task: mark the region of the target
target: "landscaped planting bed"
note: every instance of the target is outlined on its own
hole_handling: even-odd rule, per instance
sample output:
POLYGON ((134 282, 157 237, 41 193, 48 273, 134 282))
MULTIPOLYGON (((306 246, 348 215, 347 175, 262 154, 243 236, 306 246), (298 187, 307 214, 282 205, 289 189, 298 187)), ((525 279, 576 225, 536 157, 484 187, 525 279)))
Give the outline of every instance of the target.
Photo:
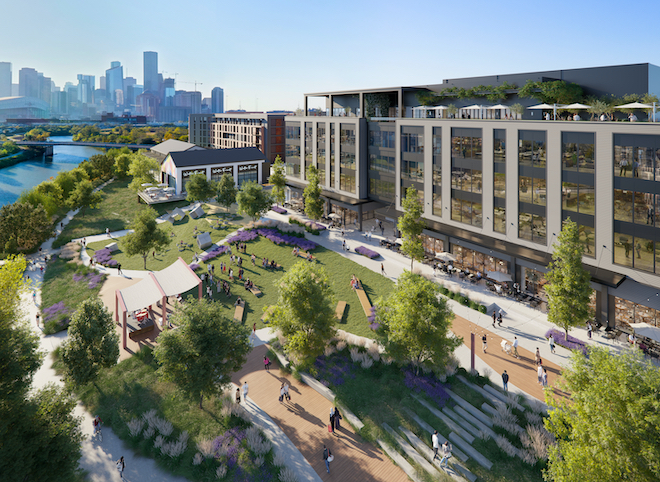
POLYGON ((372 259, 377 259, 380 255, 380 254, 363 246, 359 246, 359 247, 355 249, 355 252, 362 255, 372 259))

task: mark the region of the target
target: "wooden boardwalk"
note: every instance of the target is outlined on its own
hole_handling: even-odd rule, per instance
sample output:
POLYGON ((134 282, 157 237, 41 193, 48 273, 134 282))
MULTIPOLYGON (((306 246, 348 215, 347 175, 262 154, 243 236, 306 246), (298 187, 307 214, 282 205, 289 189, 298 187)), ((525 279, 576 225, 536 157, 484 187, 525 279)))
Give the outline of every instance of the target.
MULTIPOLYGON (((459 316, 455 316, 452 326, 452 332, 456 335, 462 337, 465 345, 470 348, 471 333, 475 333, 475 355, 482 360, 501 375, 505 369, 509 375, 509 382, 524 392, 540 400, 545 401, 543 390, 537 379, 537 367, 535 363, 535 353, 518 346, 519 359, 507 354, 501 350, 500 344, 503 338, 512 343, 515 335, 503 337, 490 331, 459 316), (485 355, 482 350, 482 336, 486 332, 488 348, 485 355)), ((567 393, 553 387, 556 383, 561 376, 561 367, 545 359, 543 353, 549 350, 547 343, 539 346, 544 367, 548 370, 548 386, 553 388, 555 397, 568 397, 567 393)), ((501 382, 498 388, 502 388, 501 382)))
POLYGON ((277 360, 273 360, 270 372, 264 369, 263 359, 267 350, 266 344, 253 349, 242 369, 232 377, 232 381, 240 386, 247 380, 249 387, 248 398, 255 402, 279 426, 307 460, 322 480, 347 481, 385 481, 400 482, 408 480, 407 475, 376 447, 360 440, 344 417, 341 429, 334 434, 328 433, 329 413, 333 404, 314 390, 291 376, 280 372, 277 360), (282 403, 278 401, 281 383, 286 380, 290 385, 291 402, 282 403), (330 475, 326 471, 322 456, 323 444, 329 447, 335 457, 334 461, 330 463, 330 475))

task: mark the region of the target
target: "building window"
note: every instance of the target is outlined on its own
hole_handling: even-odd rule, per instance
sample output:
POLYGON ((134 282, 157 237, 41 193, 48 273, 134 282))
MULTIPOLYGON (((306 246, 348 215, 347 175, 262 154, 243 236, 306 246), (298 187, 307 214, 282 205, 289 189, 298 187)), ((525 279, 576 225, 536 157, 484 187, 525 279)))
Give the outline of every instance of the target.
POLYGON ((311 122, 306 122, 305 125, 305 177, 307 172, 308 167, 312 165, 313 161, 313 128, 311 122))
POLYGON ((356 158, 355 149, 355 126, 352 124, 340 123, 341 130, 340 135, 341 139, 340 148, 340 185, 338 189, 352 193, 356 193, 355 168, 355 162, 356 158))
POLYGON ((547 234, 546 227, 546 220, 545 216, 523 212, 519 212, 519 232, 518 234, 519 238, 542 244, 546 244, 546 238, 547 234))
POLYGON ((441 188, 442 182, 442 145, 441 128, 435 126, 433 129, 432 145, 433 151, 433 204, 432 211, 435 216, 442 216, 442 192, 441 188))
POLYGON ((506 173, 500 173, 496 172, 494 175, 494 197, 499 198, 506 198, 506 173))
POLYGON ((326 160, 325 156, 326 150, 325 125, 324 123, 317 123, 317 165, 319 172, 319 181, 321 186, 325 186, 326 182, 326 160))
POLYGON ((300 124, 286 125, 286 144, 285 163, 286 175, 300 178, 300 158, 301 154, 300 137, 300 124))
POLYGON ((503 129, 494 129, 494 136, 493 156, 494 162, 506 163, 506 131, 503 129))
POLYGON ((395 148, 395 131, 388 131, 370 130, 369 133, 369 147, 395 148))
POLYGON ((529 166, 545 168, 546 164, 546 133, 543 131, 521 131, 519 133, 519 166, 529 166))
POLYGON ((401 140, 401 151, 408 153, 424 153, 424 142, 423 133, 407 132, 407 127, 402 127, 401 140))
POLYGON ((451 218, 452 220, 482 228, 483 221, 482 204, 480 203, 462 199, 452 198, 452 209, 451 218))
POLYGON ((494 207, 494 212, 493 231, 501 233, 506 234, 506 211, 504 207, 494 207))
POLYGON ((593 173, 595 165, 594 133, 584 133, 562 132, 562 169, 567 171, 593 173))
POLYGON ((330 128, 330 187, 335 188, 335 174, 336 170, 335 157, 335 123, 331 123, 330 128))
POLYGON ((462 129, 454 128, 452 131, 452 158, 473 159, 482 159, 482 142, 481 129, 462 129), (475 132, 462 132, 460 131, 477 131, 475 132))
POLYGON ((395 195, 395 183, 372 178, 370 180, 370 195, 390 202, 394 201, 395 195))
POLYGON ((378 155, 374 154, 369 154, 369 169, 371 170, 388 173, 395 174, 395 158, 391 156, 378 155))
POLYGON ((237 180, 239 188, 241 187, 243 183, 250 181, 258 182, 258 164, 251 164, 247 165, 238 165, 238 176, 237 180))

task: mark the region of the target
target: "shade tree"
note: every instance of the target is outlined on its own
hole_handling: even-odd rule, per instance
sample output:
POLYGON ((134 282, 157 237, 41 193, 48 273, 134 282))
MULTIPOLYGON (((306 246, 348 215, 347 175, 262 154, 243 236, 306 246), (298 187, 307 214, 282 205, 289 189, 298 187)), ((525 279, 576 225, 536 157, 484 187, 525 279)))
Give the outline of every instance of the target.
POLYGON ((218 182, 216 188, 216 198, 219 204, 225 207, 227 211, 236 200, 238 190, 237 190, 233 176, 227 173, 224 173, 218 182))
POLYGON ((423 260, 424 254, 423 241, 421 235, 426 225, 422 217, 423 211, 423 207, 422 203, 419 199, 417 191, 414 187, 409 187, 406 192, 406 196, 402 202, 402 206, 404 210, 404 214, 399 218, 397 226, 403 241, 401 251, 406 255, 411 258, 411 270, 412 272, 414 260, 423 260))
POLYGON ((323 214, 323 210, 324 202, 321 198, 321 188, 319 184, 319 178, 318 169, 313 165, 308 167, 307 174, 307 178, 308 184, 305 188, 303 194, 305 201, 305 214, 310 218, 314 220, 320 219, 323 214))
POLYGON ((157 225, 157 213, 153 208, 147 207, 138 212, 131 224, 131 228, 133 232, 124 237, 120 242, 128 256, 140 255, 143 259, 144 263, 144 269, 146 270, 148 256, 151 251, 163 249, 171 243, 171 239, 168 233, 157 225))
POLYGON ((186 183, 187 201, 196 202, 206 201, 216 195, 217 191, 217 184, 215 181, 209 180, 205 174, 201 173, 196 173, 191 176, 186 183))
POLYGON ((273 186, 272 191, 273 198, 278 205, 284 204, 285 198, 285 188, 286 184, 285 167, 280 155, 277 155, 275 161, 272 166, 272 173, 269 179, 269 183, 273 186))
POLYGON ((250 181, 243 183, 240 190, 237 194, 236 198, 238 205, 238 211, 243 214, 247 215, 256 221, 268 211, 272 205, 272 198, 269 193, 265 192, 262 186, 255 181, 250 181))

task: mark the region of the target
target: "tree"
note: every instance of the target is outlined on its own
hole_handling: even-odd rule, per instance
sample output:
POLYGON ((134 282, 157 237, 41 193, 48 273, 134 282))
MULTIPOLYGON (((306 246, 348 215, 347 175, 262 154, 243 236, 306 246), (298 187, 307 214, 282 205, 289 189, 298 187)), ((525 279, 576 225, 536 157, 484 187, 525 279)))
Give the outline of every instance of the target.
POLYGON ((60 171, 55 178, 54 181, 61 189, 63 200, 67 200, 70 194, 81 180, 90 179, 86 171, 79 167, 77 167, 69 171, 60 171))
POLYGON ((454 349, 462 343, 461 338, 447 336, 454 316, 445 299, 439 296, 439 287, 434 283, 419 275, 406 271, 398 278, 396 287, 389 297, 377 301, 376 319, 378 324, 377 334, 386 351, 399 363, 412 363, 418 371, 422 364, 427 363, 439 367, 444 365, 454 349))
POLYGON ((534 98, 543 103, 554 104, 569 104, 581 101, 583 97, 583 90, 581 86, 575 83, 568 83, 562 80, 542 82, 544 81, 534 81, 530 79, 517 91, 520 98, 534 98))
POLYGON ((403 240, 401 251, 411 258, 411 272, 412 270, 414 261, 423 259, 424 253, 423 242, 421 236, 422 232, 425 227, 425 222, 421 217, 423 213, 423 206, 418 197, 417 190, 413 187, 409 187, 406 192, 406 196, 402 202, 402 206, 404 210, 404 214, 399 218, 397 226, 403 240))
POLYGON ((170 244, 171 240, 169 234, 158 226, 156 221, 157 217, 156 211, 152 207, 147 207, 139 212, 135 217, 130 227, 135 231, 123 238, 121 242, 128 256, 141 255, 144 261, 144 268, 146 271, 146 260, 150 251, 155 250, 160 250, 170 244))
POLYGON ((62 346, 62 359, 66 368, 66 378, 76 385, 83 385, 95 380, 101 368, 108 368, 115 365, 119 356, 119 338, 115 328, 112 316, 99 298, 94 299, 90 298, 81 302, 73 315, 68 330, 68 337, 62 346))
POLYGON ((194 202, 207 200, 215 195, 217 190, 216 182, 208 179, 206 175, 202 173, 198 173, 191 176, 186 184, 187 197, 187 201, 194 202))
POLYGON ((228 173, 224 173, 221 178, 217 185, 217 199, 218 203, 222 205, 229 211, 229 209, 234 202, 236 202, 237 191, 234 180, 233 176, 229 175, 228 173))
POLYGON ((313 358, 323 353, 326 343, 336 334, 333 326, 335 321, 334 298, 333 292, 328 282, 328 276, 323 268, 303 261, 296 264, 283 275, 279 283, 279 298, 269 317, 269 324, 273 327, 279 329, 287 340, 283 350, 301 360, 313 358))
POLYGON ((231 375, 242 367, 252 347, 249 341, 250 330, 247 326, 233 322, 225 316, 225 309, 222 305, 202 299, 189 301, 173 314, 171 320, 179 329, 164 332, 159 335, 158 344, 153 354, 160 365, 158 372, 165 380, 173 382, 194 401, 198 399, 201 410, 203 398, 220 394, 231 382, 231 375))
POLYGON ((548 467, 544 475, 545 481, 566 482, 578 480, 582 482, 617 482, 623 480, 647 482, 660 480, 660 371, 640 350, 632 348, 613 356, 606 348, 589 348, 589 356, 585 357, 578 351, 573 353, 570 367, 562 370, 562 388, 572 395, 570 400, 546 394, 546 401, 551 408, 545 426, 557 439, 557 445, 550 447, 548 467))
POLYGON ((590 285, 590 274, 582 267, 582 258, 584 251, 584 244, 580 242, 578 225, 568 218, 563 224, 562 229, 558 237, 558 242, 553 245, 554 252, 545 277, 548 282, 545 287, 548 298, 548 321, 563 329, 568 337, 569 328, 584 324, 591 315, 589 304, 592 289, 590 285))
POLYGON ((7 204, 0 208, 0 248, 4 248, 6 244, 12 240, 18 250, 24 251, 28 251, 35 248, 42 242, 52 235, 53 229, 51 220, 44 208, 40 205, 35 206, 28 203, 16 202, 12 204, 7 204))
POLYGON ((321 198, 321 188, 319 184, 319 177, 317 168, 312 165, 308 167, 307 176, 308 184, 305 188, 303 193, 305 201, 305 212, 310 219, 317 220, 323 215, 323 210, 324 202, 321 198))
POLYGON ((84 216, 85 212, 88 207, 93 208, 97 207, 103 199, 101 192, 94 192, 94 187, 91 181, 87 180, 82 180, 71 193, 67 201, 68 206, 73 209, 81 209, 81 215, 84 216))
POLYGON ((269 183, 273 185, 272 190, 272 194, 275 201, 278 205, 283 204, 285 200, 285 187, 286 183, 285 168, 284 164, 280 155, 277 155, 274 163, 272 166, 272 173, 269 179, 269 183))
POLYGON ((123 178, 127 176, 130 168, 131 159, 131 155, 122 153, 115 158, 113 168, 113 174, 118 178, 123 178))
POLYGON ((516 119, 524 113, 525 108, 519 103, 515 103, 509 107, 512 113, 516 115, 516 119))
POLYGON ((131 161, 129 169, 129 173, 133 178, 129 186, 130 189, 136 192, 142 189, 142 184, 147 183, 152 183, 155 181, 154 172, 160 172, 160 164, 154 159, 145 156, 142 152, 131 154, 131 161))
POLYGON ((272 205, 272 198, 267 192, 263 191, 262 186, 254 181, 248 181, 243 184, 236 197, 238 205, 238 209, 240 213, 248 215, 255 221, 268 211, 272 205))

